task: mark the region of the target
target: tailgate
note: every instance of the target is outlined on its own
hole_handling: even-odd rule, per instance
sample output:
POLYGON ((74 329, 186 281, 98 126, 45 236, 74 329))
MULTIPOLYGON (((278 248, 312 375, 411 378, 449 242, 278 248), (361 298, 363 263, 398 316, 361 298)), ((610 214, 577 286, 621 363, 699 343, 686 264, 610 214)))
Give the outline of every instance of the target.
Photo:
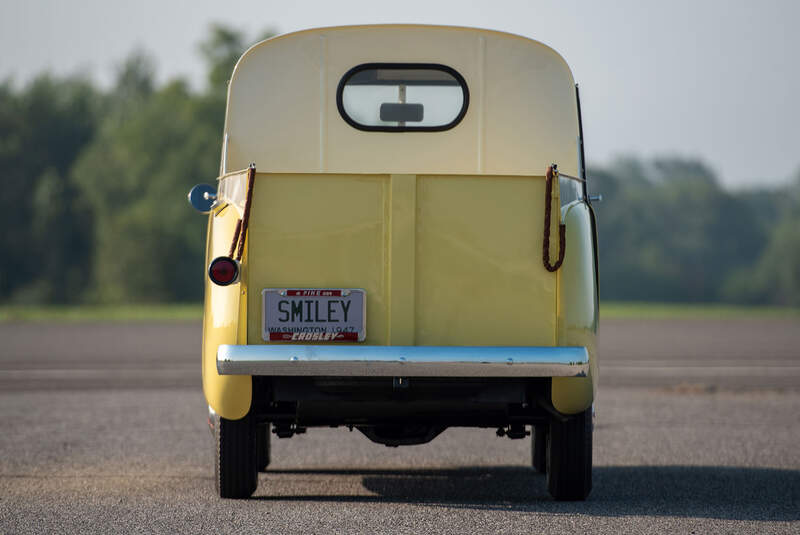
MULTIPOLYGON (((548 273, 541 265, 544 177, 393 175, 289 174, 260 174, 256 177, 243 281, 247 292, 248 344, 269 343, 262 340, 262 288, 364 288, 367 296, 367 345, 479 345, 548 346, 556 344, 556 274, 548 273)), ((554 197, 555 214, 559 198, 554 197)))

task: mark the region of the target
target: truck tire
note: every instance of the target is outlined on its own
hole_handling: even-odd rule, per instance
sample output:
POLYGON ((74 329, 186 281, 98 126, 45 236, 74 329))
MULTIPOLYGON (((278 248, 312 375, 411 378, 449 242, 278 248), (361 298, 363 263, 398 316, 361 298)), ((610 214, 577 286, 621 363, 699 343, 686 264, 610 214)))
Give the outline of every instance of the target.
POLYGON ((592 412, 590 408, 564 422, 555 420, 551 421, 547 439, 547 482, 548 490, 554 499, 561 501, 574 501, 585 500, 591 490, 592 482, 592 412))
POLYGON ((220 498, 249 498, 256 489, 258 480, 256 441, 256 427, 249 415, 239 420, 229 420, 216 415, 214 428, 215 434, 215 470, 216 487, 220 498))
POLYGON ((271 460, 271 448, 270 423, 264 423, 256 425, 256 440, 257 462, 257 468, 259 472, 265 472, 271 460))
POLYGON ((545 474, 547 470, 547 436, 548 427, 545 425, 535 425, 533 429, 531 444, 532 465, 536 472, 541 474, 545 474))

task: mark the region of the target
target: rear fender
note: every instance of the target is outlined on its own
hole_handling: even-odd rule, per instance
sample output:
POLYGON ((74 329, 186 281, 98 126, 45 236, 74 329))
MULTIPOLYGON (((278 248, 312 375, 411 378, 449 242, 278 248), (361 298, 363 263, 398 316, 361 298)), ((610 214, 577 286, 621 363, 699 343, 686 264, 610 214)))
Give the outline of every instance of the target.
POLYGON ((564 414, 577 414, 589 408, 593 402, 598 377, 597 360, 598 301, 594 234, 591 208, 584 202, 576 201, 565 207, 564 221, 566 226, 566 238, 567 248, 563 264, 559 271, 558 292, 558 346, 585 346, 589 354, 590 363, 588 376, 580 378, 556 377, 552 379, 551 401, 555 409, 564 414))
MULTIPOLYGON (((205 277, 205 302, 203 326, 202 371, 203 389, 208 405, 219 415, 227 419, 235 420, 246 416, 250 409, 252 398, 252 376, 228 376, 220 375, 217 370, 217 350, 220 344, 246 343, 246 304, 248 272, 247 247, 242 258, 240 279, 238 283, 227 286, 218 286, 205 277)), ((214 258, 228 254, 231 240, 239 215, 232 204, 212 212, 209 216, 206 265, 214 258)))

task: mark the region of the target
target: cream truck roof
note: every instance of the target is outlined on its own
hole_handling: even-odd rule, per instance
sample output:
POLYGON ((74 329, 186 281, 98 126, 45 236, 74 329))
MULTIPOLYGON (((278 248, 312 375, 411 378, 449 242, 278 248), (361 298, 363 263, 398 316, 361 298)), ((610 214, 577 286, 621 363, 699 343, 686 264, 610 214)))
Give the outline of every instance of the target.
POLYGON ((534 40, 502 32, 458 27, 415 25, 374 25, 322 28, 281 35, 254 45, 237 62, 229 85, 222 166, 223 172, 243 168, 254 161, 260 172, 321 173, 363 173, 493 175, 540 175, 552 161, 565 173, 578 174, 578 122, 574 80, 567 64, 556 51, 534 40), (346 122, 337 106, 337 89, 344 75, 354 67, 366 63, 442 64, 461 74, 469 91, 467 111, 459 123, 445 131, 380 132, 359 130, 346 122))

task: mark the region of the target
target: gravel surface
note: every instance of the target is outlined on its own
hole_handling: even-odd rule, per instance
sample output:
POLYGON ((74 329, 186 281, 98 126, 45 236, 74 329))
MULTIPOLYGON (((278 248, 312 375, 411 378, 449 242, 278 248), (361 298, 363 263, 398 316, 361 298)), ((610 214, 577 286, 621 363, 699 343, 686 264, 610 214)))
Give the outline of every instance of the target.
POLYGON ((770 321, 739 322, 617 321, 603 324, 602 385, 596 404, 594 488, 588 502, 560 504, 549 499, 544 478, 530 470, 530 441, 497 438, 492 430, 450 429, 428 445, 394 449, 381 446, 345 429, 315 429, 289 440, 273 439, 273 461, 253 500, 231 501, 215 498, 212 475, 212 441, 205 419, 205 403, 199 388, 198 325, 0 325, 0 401, 3 431, 0 435, 0 533, 88 533, 105 532, 180 533, 565 533, 798 533, 800 529, 800 385, 798 379, 800 324, 789 322, 769 333, 770 321), (697 366, 714 371, 698 378, 697 366), (749 368, 747 374, 735 373, 737 366, 749 368))

